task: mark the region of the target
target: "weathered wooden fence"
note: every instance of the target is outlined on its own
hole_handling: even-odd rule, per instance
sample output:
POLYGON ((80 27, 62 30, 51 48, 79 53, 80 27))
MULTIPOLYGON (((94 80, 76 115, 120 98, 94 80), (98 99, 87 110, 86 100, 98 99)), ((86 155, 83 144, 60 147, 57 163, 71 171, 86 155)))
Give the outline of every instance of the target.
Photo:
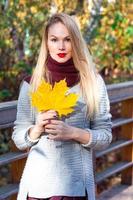
MULTIPOLYGON (((110 146, 106 149, 95 153, 95 165, 97 165, 97 160, 98 158, 120 149, 121 151, 122 161, 115 163, 107 168, 100 172, 96 173, 95 178, 97 184, 119 172, 121 173, 121 184, 133 185, 133 80, 128 82, 108 85, 107 88, 111 104, 111 107, 113 107, 117 104, 119 104, 120 109, 118 117, 112 120, 113 124, 113 130, 116 136, 118 134, 116 128, 121 127, 120 133, 116 140, 112 142, 110 146)), ((0 155, 0 166, 4 165, 11 164, 11 169, 12 183, 1 187, 0 190, 0 200, 8 199, 15 200, 16 198, 16 194, 18 190, 18 185, 28 152, 22 152, 16 149, 12 143, 12 151, 6 154, 0 155)), ((0 103, 0 129, 12 128, 16 115, 16 109, 17 101, 11 101, 13 102, 0 103)))

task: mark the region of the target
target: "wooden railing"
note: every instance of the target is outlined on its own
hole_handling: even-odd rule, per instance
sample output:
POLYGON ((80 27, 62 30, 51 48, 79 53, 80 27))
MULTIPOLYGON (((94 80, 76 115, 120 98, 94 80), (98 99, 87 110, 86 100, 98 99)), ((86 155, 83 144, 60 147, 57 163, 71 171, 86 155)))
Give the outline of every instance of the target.
MULTIPOLYGON (((122 160, 105 169, 102 171, 95 174, 96 183, 98 184, 110 177, 119 172, 121 173, 121 184, 126 184, 130 185, 133 184, 133 81, 109 85, 108 84, 107 88, 112 109, 116 104, 119 104, 120 110, 117 118, 112 118, 113 126, 113 134, 117 135, 117 127, 121 127, 120 133, 117 137, 117 140, 113 141, 107 149, 95 152, 95 167, 97 164, 97 160, 98 158, 120 149, 121 151, 122 160)), ((21 152, 16 149, 14 145, 12 145, 12 151, 6 154, 0 155, 0 166, 4 165, 11 164, 11 169, 12 183, 7 185, 0 188, 0 200, 8 198, 15 200, 16 198, 15 194, 17 193, 18 189, 18 185, 22 172, 26 159, 28 152, 21 152)), ((0 103, 0 129, 9 128, 13 126, 13 123, 16 117, 16 111, 17 101, 11 101, 13 102, 0 103)))
POLYGON ((118 162, 114 164, 110 167, 101 172, 96 174, 96 183, 99 183, 109 177, 117 173, 117 172, 121 172, 122 176, 121 179, 121 183, 126 184, 133 184, 133 81, 131 82, 122 83, 118 84, 114 84, 107 86, 109 96, 111 104, 111 106, 115 105, 117 103, 121 104, 120 105, 120 110, 119 117, 116 118, 112 120, 113 124, 113 131, 115 135, 118 134, 115 130, 117 127, 121 127, 121 130, 116 141, 112 142, 110 146, 106 149, 98 152, 97 151, 95 157, 98 158, 104 155, 108 154, 112 152, 120 149, 121 153, 122 161, 118 162))

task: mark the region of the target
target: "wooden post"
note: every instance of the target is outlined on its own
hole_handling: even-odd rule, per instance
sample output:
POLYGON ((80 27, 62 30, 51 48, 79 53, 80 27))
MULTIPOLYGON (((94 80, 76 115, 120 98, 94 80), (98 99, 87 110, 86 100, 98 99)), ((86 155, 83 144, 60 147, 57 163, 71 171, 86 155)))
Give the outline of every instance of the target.
MULTIPOLYGON (((130 100, 123 101, 122 104, 122 112, 121 110, 122 117, 133 118, 133 99, 128 99, 130 100)), ((133 165, 132 167, 125 169, 122 173, 122 184, 126 184, 131 185, 133 184, 133 165)), ((133 140, 133 123, 128 123, 130 124, 123 125, 121 131, 121 136, 125 139, 133 140)), ((123 161, 125 161, 132 162, 133 164, 133 144, 132 144, 130 145, 129 145, 122 149, 122 155, 123 161)))

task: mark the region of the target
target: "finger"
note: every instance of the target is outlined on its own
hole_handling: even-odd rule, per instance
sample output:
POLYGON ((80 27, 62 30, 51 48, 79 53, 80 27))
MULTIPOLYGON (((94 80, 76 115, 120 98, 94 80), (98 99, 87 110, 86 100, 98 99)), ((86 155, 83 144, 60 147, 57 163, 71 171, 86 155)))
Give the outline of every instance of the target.
POLYGON ((49 139, 54 140, 59 140, 59 137, 56 135, 49 134, 48 137, 49 139))
POLYGON ((51 119, 51 124, 59 125, 63 123, 62 121, 54 119, 51 119))
POLYGON ((43 120, 41 123, 42 126, 45 126, 50 123, 50 120, 43 120))
POLYGON ((56 116, 52 114, 45 114, 44 116, 43 114, 40 118, 40 119, 45 120, 56 118, 56 116))
POLYGON ((53 114, 57 116, 55 117, 59 117, 59 116, 58 112, 54 110, 55 111, 50 113, 55 113, 53 114))
POLYGON ((45 128, 45 132, 46 132, 53 135, 57 135, 57 130, 51 129, 49 129, 45 128))
MULTIPOLYGON (((56 127, 58 126, 50 123, 49 123, 44 127, 47 129, 54 129, 55 130, 56 128, 56 131, 58 127, 56 127)), ((51 121, 51 120, 50 119, 50 121, 51 121)))
POLYGON ((46 121, 37 121, 36 123, 37 125, 42 127, 48 124, 49 122, 49 120, 44 120, 46 121))

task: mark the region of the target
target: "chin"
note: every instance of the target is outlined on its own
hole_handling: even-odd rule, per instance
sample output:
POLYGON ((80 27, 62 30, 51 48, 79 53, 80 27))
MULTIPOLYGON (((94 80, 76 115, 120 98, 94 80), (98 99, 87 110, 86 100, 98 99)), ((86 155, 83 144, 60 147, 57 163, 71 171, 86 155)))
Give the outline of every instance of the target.
POLYGON ((59 58, 55 59, 56 61, 62 63, 67 61, 72 57, 66 57, 62 58, 58 57, 59 58))
POLYGON ((60 58, 59 57, 58 62, 62 63, 67 61, 69 59, 60 58))

